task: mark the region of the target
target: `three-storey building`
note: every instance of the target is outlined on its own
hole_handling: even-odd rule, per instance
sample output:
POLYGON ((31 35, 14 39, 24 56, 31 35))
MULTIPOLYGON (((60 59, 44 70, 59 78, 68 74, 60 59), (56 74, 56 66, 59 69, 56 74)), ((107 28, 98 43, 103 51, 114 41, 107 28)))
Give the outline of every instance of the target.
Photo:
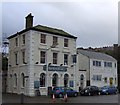
POLYGON ((30 13, 26 18, 26 29, 23 30, 9 37, 8 36, 9 42, 9 60, 8 81, 8 86, 7 91, 11 93, 19 93, 17 94, 23 93, 26 95, 30 96, 34 96, 35 94, 35 90, 39 88, 41 95, 46 95, 48 92, 48 88, 54 86, 64 86, 64 84, 67 80, 67 85, 71 87, 75 87, 74 85, 75 77, 75 73, 74 73, 76 65, 72 66, 70 65, 73 65, 72 58, 74 57, 72 56, 76 54, 76 41, 77 37, 73 36, 62 30, 41 25, 33 26, 33 17, 30 13))

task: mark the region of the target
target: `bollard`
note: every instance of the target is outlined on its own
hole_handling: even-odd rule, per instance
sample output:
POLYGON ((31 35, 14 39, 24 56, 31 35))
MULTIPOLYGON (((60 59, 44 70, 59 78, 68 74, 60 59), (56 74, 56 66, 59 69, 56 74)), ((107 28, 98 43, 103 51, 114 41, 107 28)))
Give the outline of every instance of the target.
POLYGON ((21 99, 20 103, 23 104, 24 102, 24 95, 25 94, 21 93, 21 99))

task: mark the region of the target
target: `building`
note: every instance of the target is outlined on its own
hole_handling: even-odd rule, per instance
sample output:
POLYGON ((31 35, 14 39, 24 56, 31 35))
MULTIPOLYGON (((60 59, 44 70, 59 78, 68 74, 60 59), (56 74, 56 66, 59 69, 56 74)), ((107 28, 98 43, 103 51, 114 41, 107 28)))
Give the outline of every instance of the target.
POLYGON ((95 85, 99 87, 101 87, 107 85, 113 85, 117 86, 117 60, 116 60, 112 57, 106 54, 102 53, 96 52, 85 50, 78 49, 77 51, 78 55, 78 67, 79 71, 82 71, 83 73, 82 78, 81 87, 83 87, 91 85, 95 85))
POLYGON ((60 29, 53 28, 41 25, 33 26, 33 17, 30 13, 26 18, 26 28, 23 30, 9 37, 8 36, 9 44, 9 50, 8 71, 8 75, 7 80, 8 78, 8 83, 7 92, 11 93, 15 93, 19 94, 23 93, 26 95, 31 96, 35 96, 36 92, 36 90, 40 90, 41 95, 47 95, 48 93, 49 87, 56 86, 63 86, 66 84, 65 83, 69 86, 76 89, 75 80, 76 63, 73 63, 73 56, 76 55, 76 39, 78 38, 60 29))

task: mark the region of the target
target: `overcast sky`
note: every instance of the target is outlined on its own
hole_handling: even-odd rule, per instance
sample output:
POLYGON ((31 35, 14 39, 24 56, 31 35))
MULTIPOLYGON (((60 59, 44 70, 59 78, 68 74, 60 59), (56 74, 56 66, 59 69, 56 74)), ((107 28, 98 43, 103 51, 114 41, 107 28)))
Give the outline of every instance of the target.
POLYGON ((31 12, 34 17, 34 18, 33 22, 34 26, 39 24, 55 28, 61 29, 73 35, 78 37, 77 40, 77 47, 97 47, 110 46, 116 43, 118 43, 118 0, 79 0, 79 2, 3 2, 2 5, 2 34, 5 35, 9 36, 16 33, 17 32, 23 30, 25 27, 25 17, 31 12))

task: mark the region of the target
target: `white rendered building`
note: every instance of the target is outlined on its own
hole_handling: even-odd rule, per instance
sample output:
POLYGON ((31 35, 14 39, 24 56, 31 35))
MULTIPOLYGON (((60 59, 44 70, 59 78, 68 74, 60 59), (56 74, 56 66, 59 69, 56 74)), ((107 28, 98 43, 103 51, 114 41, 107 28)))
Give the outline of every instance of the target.
POLYGON ((26 29, 23 30, 9 37, 8 36, 9 42, 9 63, 8 78, 8 83, 7 92, 11 93, 15 93, 19 94, 23 93, 26 95, 31 96, 35 96, 35 90, 39 88, 41 95, 47 95, 48 93, 48 88, 46 87, 59 86, 64 86, 65 79, 67 81, 67 85, 73 88, 75 88, 75 71, 76 65, 74 62, 74 66, 70 66, 73 65, 73 59, 72 61, 73 55, 77 54, 76 53, 76 41, 77 37, 71 35, 60 29, 52 28, 46 26, 38 25, 33 27, 33 17, 30 13, 26 18, 26 29))
POLYGON ((78 66, 80 67, 78 67, 80 71, 85 71, 83 72, 87 75, 83 74, 83 79, 84 79, 85 76, 85 80, 83 80, 83 84, 83 85, 80 86, 83 87, 91 85, 94 85, 100 87, 107 85, 112 85, 117 86, 117 60, 116 60, 112 57, 106 54, 101 53, 97 52, 90 51, 78 49, 78 64, 79 62, 78 66))

